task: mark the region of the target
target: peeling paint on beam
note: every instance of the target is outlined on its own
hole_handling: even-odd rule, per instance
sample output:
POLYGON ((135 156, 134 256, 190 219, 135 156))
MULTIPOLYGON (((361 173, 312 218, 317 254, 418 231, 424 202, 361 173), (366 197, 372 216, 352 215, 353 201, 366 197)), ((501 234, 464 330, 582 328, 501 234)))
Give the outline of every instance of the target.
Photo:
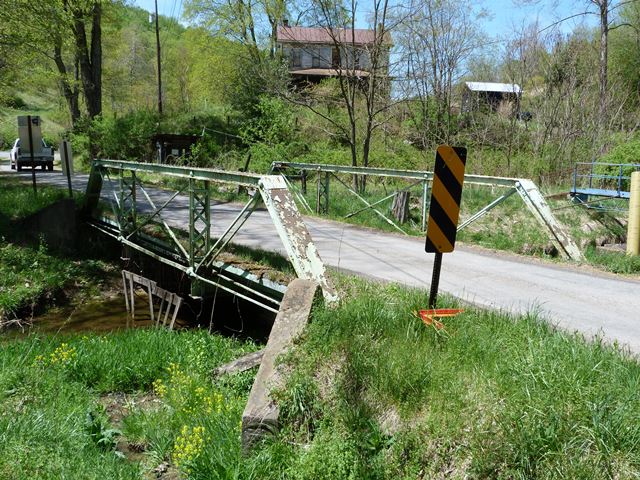
POLYGON ((309 233, 283 177, 273 175, 261 177, 259 188, 265 205, 271 217, 277 232, 283 242, 289 258, 299 278, 317 281, 322 289, 325 298, 329 303, 338 300, 336 290, 327 277, 325 266, 309 233))

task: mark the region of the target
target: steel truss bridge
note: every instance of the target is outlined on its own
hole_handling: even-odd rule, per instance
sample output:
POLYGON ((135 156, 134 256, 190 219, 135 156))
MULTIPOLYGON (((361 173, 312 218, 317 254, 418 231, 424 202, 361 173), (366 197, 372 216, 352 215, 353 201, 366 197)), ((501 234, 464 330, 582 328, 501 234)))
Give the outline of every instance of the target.
POLYGON ((258 276, 219 260, 220 255, 259 205, 264 203, 298 278, 315 280, 322 288, 326 299, 332 301, 337 298, 335 290, 326 274, 324 265, 315 247, 283 177, 278 175, 259 175, 248 173, 113 160, 93 160, 86 192, 86 207, 91 225, 125 245, 187 274, 192 280, 192 294, 196 295, 212 287, 224 290, 273 312, 277 312, 286 287, 258 276), (229 184, 252 191, 246 204, 220 237, 211 239, 211 183, 229 184), (143 184, 144 175, 157 174, 179 179, 182 186, 161 204, 153 199, 143 184), (188 232, 181 231, 171 227, 164 216, 171 203, 182 193, 189 195, 188 232), (108 201, 113 216, 101 215, 100 195, 104 185, 111 190, 108 201))
MULTIPOLYGON (((290 181, 300 177, 305 185, 308 174, 316 174, 316 213, 327 213, 329 206, 329 185, 332 178, 344 185, 363 205, 349 216, 371 209, 400 231, 405 231, 376 207, 399 192, 393 193, 371 204, 337 175, 344 174, 394 178, 411 182, 409 188, 420 185, 422 192, 422 226, 425 230, 433 172, 287 162, 274 162, 271 175, 113 160, 93 160, 86 192, 86 206, 90 225, 121 243, 183 272, 192 279, 192 295, 202 296, 214 288, 219 288, 269 311, 277 312, 286 287, 220 260, 220 256, 259 205, 264 205, 279 236, 297 276, 315 281, 322 287, 326 300, 333 301, 337 299, 336 291, 327 276, 325 267, 297 207, 295 198, 308 212, 313 210, 298 187, 290 181), (212 236, 211 183, 243 187, 248 190, 248 201, 219 237, 212 236), (160 175, 175 178, 180 186, 174 193, 165 192, 162 201, 154 200, 144 184, 148 175, 160 175), (170 226, 165 215, 180 194, 186 194, 189 200, 187 232, 170 226), (103 188, 108 195, 106 208, 100 201, 103 188), (101 214, 104 208, 110 209, 110 215, 101 214)), ((465 175, 465 184, 504 188, 503 194, 459 224, 459 231, 485 215, 516 192, 563 255, 574 260, 580 260, 582 255, 564 227, 555 217, 536 185, 527 179, 465 175)))
MULTIPOLYGON (((313 210, 304 196, 308 179, 315 174, 316 191, 315 214, 325 214, 329 212, 330 192, 330 179, 337 181, 361 203, 362 207, 350 213, 346 217, 351 217, 370 209, 401 233, 406 233, 400 226, 376 207, 400 193, 396 191, 373 203, 369 202, 337 175, 346 174, 399 179, 412 182, 404 189, 421 186, 421 221, 422 231, 426 230, 433 175, 432 171, 421 171, 378 168, 291 162, 274 162, 271 169, 272 173, 281 173, 285 178, 287 184, 302 206, 309 212, 313 210), (292 183, 293 178, 302 180, 302 191, 292 183)), ((528 179, 486 176, 465 174, 464 179, 465 185, 476 185, 503 188, 504 193, 473 214, 458 226, 458 232, 485 215, 516 192, 521 198, 525 205, 552 241, 563 257, 578 261, 582 260, 583 256, 564 225, 557 220, 545 199, 534 182, 528 179)))

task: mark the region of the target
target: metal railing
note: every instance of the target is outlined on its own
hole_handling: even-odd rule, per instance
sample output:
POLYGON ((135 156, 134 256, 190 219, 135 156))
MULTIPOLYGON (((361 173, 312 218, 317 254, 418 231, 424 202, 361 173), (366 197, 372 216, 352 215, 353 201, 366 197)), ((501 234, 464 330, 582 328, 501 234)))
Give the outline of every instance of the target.
POLYGON ((594 162, 579 162, 575 164, 572 179, 572 188, 571 193, 573 197, 580 196, 582 200, 588 201, 589 196, 629 199, 630 195, 629 188, 631 171, 640 171, 640 164, 629 164, 594 162))
POLYGON ((335 290, 325 273, 325 267, 315 247, 284 180, 281 176, 219 170, 102 159, 93 161, 86 192, 86 209, 89 214, 97 209, 105 181, 112 189, 107 198, 113 217, 92 218, 90 224, 126 245, 184 272, 198 282, 215 286, 276 313, 282 293, 280 286, 258 279, 251 279, 219 260, 220 255, 257 207, 260 202, 264 204, 298 277, 316 281, 322 288, 326 298, 333 301, 336 297, 335 290), (210 188, 211 181, 255 188, 255 193, 217 239, 211 239, 212 214, 210 188), (144 186, 139 174, 145 172, 186 179, 185 185, 162 202, 152 199, 152 191, 144 186), (183 192, 188 198, 188 208, 184 220, 188 229, 185 233, 169 223, 163 215, 183 192))
MULTIPOLYGON (((339 178, 338 174, 393 178, 412 181, 410 188, 418 184, 422 184, 421 201, 421 223, 422 231, 426 230, 431 185, 433 180, 433 171, 424 171, 406 170, 292 162, 273 162, 271 169, 271 173, 280 173, 286 177, 292 171, 297 173, 290 178, 300 178, 305 186, 308 174, 315 173, 317 176, 316 213, 328 213, 329 205, 329 182, 332 177, 341 184, 363 204, 363 208, 350 213, 346 217, 351 217, 363 211, 370 209, 400 232, 406 233, 399 225, 375 207, 384 201, 392 198, 395 194, 388 195, 381 200, 370 202, 339 178)), ((582 260, 582 254, 564 226, 556 219, 543 196, 536 185, 529 179, 464 174, 465 185, 474 185, 507 188, 506 192, 472 215, 458 226, 458 230, 462 229, 482 217, 512 195, 518 193, 524 203, 542 227, 549 233, 549 237, 563 256, 575 260, 582 260)), ((290 188, 304 207, 310 212, 312 211, 302 193, 296 191, 291 182, 287 180, 290 188)))

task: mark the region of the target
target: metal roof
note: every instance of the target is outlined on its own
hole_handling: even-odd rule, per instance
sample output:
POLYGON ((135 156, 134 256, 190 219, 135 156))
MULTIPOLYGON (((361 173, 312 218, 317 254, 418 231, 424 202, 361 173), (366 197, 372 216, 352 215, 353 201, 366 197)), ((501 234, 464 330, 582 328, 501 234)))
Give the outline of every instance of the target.
MULTIPOLYGON (((333 44, 336 42, 348 44, 353 43, 357 45, 362 45, 373 44, 375 41, 375 31, 366 29, 334 29, 333 31, 327 27, 311 27, 289 26, 278 25, 277 30, 277 41, 281 43, 299 43, 308 44, 312 43, 319 44, 333 44)), ((386 31, 385 36, 384 43, 391 44, 391 39, 390 34, 386 31)))
POLYGON ((522 91, 519 85, 515 84, 502 83, 484 82, 464 82, 469 90, 479 92, 489 92, 510 93, 521 94, 522 91))

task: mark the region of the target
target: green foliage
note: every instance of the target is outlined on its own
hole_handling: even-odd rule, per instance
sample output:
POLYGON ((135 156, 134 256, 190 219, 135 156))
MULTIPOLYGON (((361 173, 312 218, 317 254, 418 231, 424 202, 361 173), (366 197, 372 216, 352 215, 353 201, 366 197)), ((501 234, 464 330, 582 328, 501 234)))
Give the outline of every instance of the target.
POLYGON ((64 190, 43 185, 38 185, 38 194, 34 195, 32 188, 25 188, 27 184, 16 180, 10 177, 5 177, 0 179, 0 234, 4 236, 8 235, 9 222, 22 219, 64 198, 68 195, 64 190))
POLYGON ((178 457, 184 460, 179 466, 182 471, 203 478, 229 478, 240 467, 239 420, 250 383, 237 381, 211 386, 209 375, 212 368, 255 348, 252 344, 196 331, 177 333, 159 329, 137 329, 117 334, 97 335, 90 333, 65 337, 62 344, 60 337, 31 335, 16 341, 3 343, 0 354, 0 477, 16 479, 41 478, 138 479, 165 459, 175 465, 178 457), (164 379, 164 392, 152 401, 153 408, 136 407, 139 393, 129 395, 99 396, 101 392, 122 388, 128 391, 162 385, 157 379, 164 379), (134 440, 149 450, 149 455, 132 462, 113 448, 127 439, 134 440), (195 426, 204 427, 203 443, 196 450, 193 436, 195 426), (115 408, 125 408, 129 413, 121 422, 109 413, 115 408), (175 365, 187 365, 193 361, 188 373, 175 365), (111 400, 119 398, 130 403, 108 404, 111 400), (149 366, 145 367, 139 359, 141 352, 149 366), (85 379, 100 378, 100 382, 85 383, 85 379))
POLYGON ((290 468, 290 478, 302 480, 332 480, 336 479, 347 480, 359 480, 373 477, 371 470, 362 464, 357 446, 354 441, 342 435, 327 429, 321 432, 314 440, 308 451, 304 452, 290 468))
MULTIPOLYGON (((532 315, 516 318, 467 308, 464 314, 445 320, 443 331, 428 327, 410 313, 425 304, 425 294, 393 285, 385 287, 351 279, 343 279, 344 296, 350 299, 336 309, 326 308, 316 313, 303 341, 289 363, 293 366, 293 378, 313 379, 318 390, 314 422, 293 423, 280 441, 297 443, 302 439, 308 446, 294 448, 288 463, 292 478, 324 478, 325 472, 335 478, 435 478, 445 470, 468 478, 607 478, 615 471, 623 478, 632 478, 640 472, 640 457, 635 447, 640 439, 640 427, 634 419, 640 403, 636 390, 640 379, 640 367, 636 360, 597 340, 593 342, 554 329, 532 315)), ((293 399, 301 387, 298 380, 293 380, 281 395, 293 399)), ((456 306, 447 298, 441 306, 456 306)))
POLYGON ((104 407, 100 409, 92 409, 87 412, 85 424, 85 429, 87 433, 100 449, 104 451, 113 451, 116 445, 116 438, 122 433, 118 430, 114 429, 109 426, 104 407))
POLYGON ((270 58, 267 52, 258 52, 249 55, 246 50, 242 55, 236 58, 238 73, 237 79, 230 101, 231 105, 246 116, 251 117, 260 113, 259 106, 263 97, 270 96, 283 91, 287 84, 288 78, 286 64, 280 57, 270 58))
POLYGON ((599 159, 598 162, 621 164, 640 164, 640 137, 634 137, 615 146, 606 154, 599 159))
POLYGON ((295 124, 295 117, 290 105, 279 99, 268 96, 261 96, 255 108, 256 112, 255 116, 246 123, 240 134, 244 142, 249 145, 249 151, 252 156, 251 168, 255 171, 266 173, 274 161, 290 159, 295 157, 302 147, 298 140, 295 124))
POLYGON ((150 138, 157 132, 158 122, 158 116, 155 112, 139 110, 119 117, 100 117, 92 120, 87 130, 87 135, 98 147, 98 157, 141 161, 150 159, 154 148, 150 138))
POLYGON ((17 109, 24 109, 27 105, 25 101, 18 95, 14 93, 15 94, 9 94, 0 96, 0 105, 8 108, 17 109))
MULTIPOLYGON (((35 335, 4 344, 0 352, 0 426, 0 475, 25 480, 38 471, 37 478, 139 478, 165 460, 187 478, 332 479, 433 478, 445 470, 473 478, 607 478, 615 472, 620 478, 634 478, 640 470, 640 427, 635 420, 639 404, 640 365, 616 348, 557 331, 532 315, 516 318, 474 308, 445 321, 444 331, 426 326, 410 312, 424 305, 425 293, 393 285, 385 286, 340 276, 340 287, 346 300, 338 308, 319 307, 296 350, 285 361, 291 379, 277 397, 286 421, 281 435, 269 439, 248 457, 240 452, 240 418, 254 374, 247 372, 210 383, 210 370, 218 365, 257 348, 253 345, 199 331, 170 332, 162 329, 136 329, 103 335, 87 334, 64 337, 35 335), (122 458, 112 448, 123 439, 143 445, 147 452, 142 464, 122 458), (116 391, 132 392, 121 397, 127 412, 120 422, 103 407, 109 395, 98 400, 98 394, 116 391)), ((445 297, 441 305, 456 306, 445 297)))
POLYGON ((590 263, 610 272, 624 274, 640 274, 640 257, 636 256, 629 256, 622 252, 614 252, 600 251, 591 245, 585 252, 586 257, 590 263))

